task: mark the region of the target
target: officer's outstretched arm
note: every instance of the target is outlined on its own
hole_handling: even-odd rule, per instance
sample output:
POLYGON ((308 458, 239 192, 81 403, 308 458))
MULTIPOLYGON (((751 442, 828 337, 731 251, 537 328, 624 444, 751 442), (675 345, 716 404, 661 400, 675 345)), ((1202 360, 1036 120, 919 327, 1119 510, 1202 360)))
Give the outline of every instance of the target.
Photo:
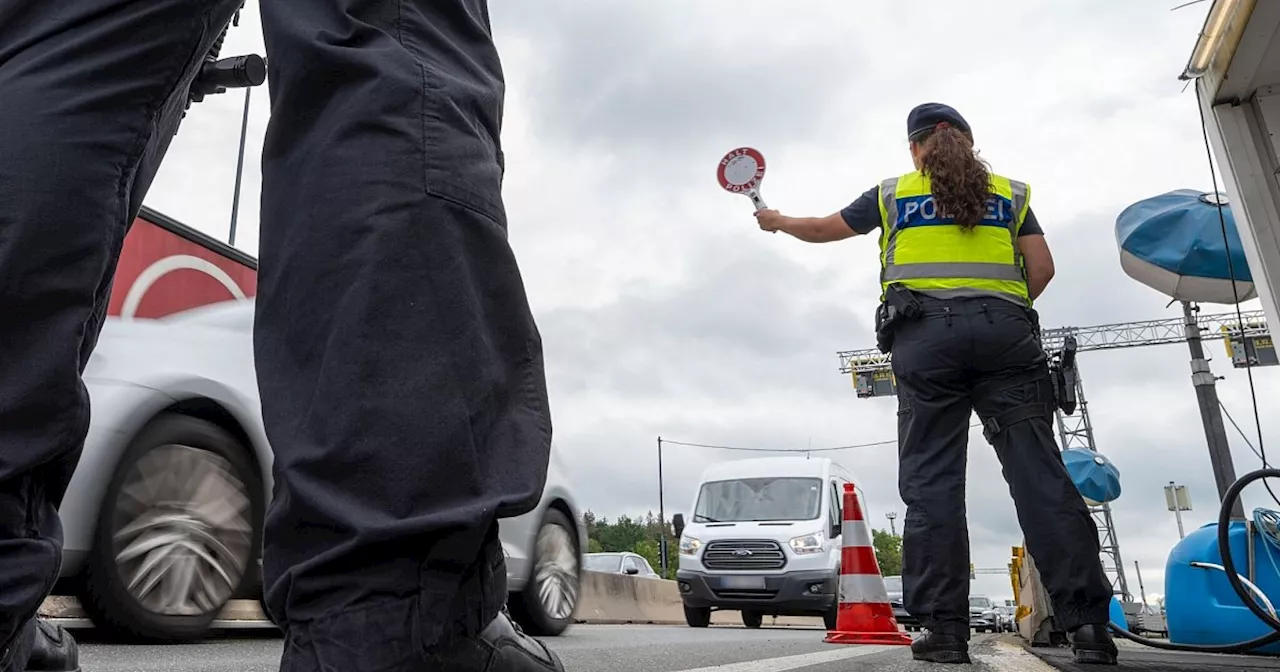
POLYGON ((1055 274, 1055 270, 1053 258, 1044 235, 1040 234, 1030 234, 1017 237, 1019 248, 1024 260, 1027 276, 1029 293, 1033 300, 1041 295, 1055 274))
POLYGON ((778 223, 777 229, 805 242, 816 243, 822 243, 839 241, 856 235, 839 212, 825 217, 781 217, 778 223))

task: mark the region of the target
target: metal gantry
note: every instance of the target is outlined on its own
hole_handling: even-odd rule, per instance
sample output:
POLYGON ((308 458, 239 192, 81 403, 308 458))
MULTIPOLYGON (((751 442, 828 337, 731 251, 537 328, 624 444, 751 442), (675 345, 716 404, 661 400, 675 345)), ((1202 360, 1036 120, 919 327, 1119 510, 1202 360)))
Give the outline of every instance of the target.
MULTIPOLYGON (((1075 337, 1078 352, 1127 348, 1187 342, 1197 334, 1200 340, 1226 340, 1235 367, 1243 367, 1249 358, 1255 366, 1275 363, 1276 355, 1262 310, 1199 316, 1194 307, 1184 306, 1184 316, 1171 318, 1100 325, 1088 327, 1068 327, 1042 330, 1042 343, 1047 353, 1059 352, 1068 336, 1075 337)), ((852 375, 856 394, 862 398, 896 394, 896 384, 891 368, 891 356, 873 348, 838 352, 841 373, 852 375)), ((1132 601, 1125 573, 1110 504, 1089 507, 1099 531, 1104 569, 1114 576, 1113 587, 1125 602, 1132 601)), ((1097 448, 1081 376, 1076 375, 1077 412, 1071 415, 1056 411, 1057 426, 1062 449, 1081 448, 1097 452, 1097 448)), ((1193 360, 1193 374, 1199 373, 1193 360)))

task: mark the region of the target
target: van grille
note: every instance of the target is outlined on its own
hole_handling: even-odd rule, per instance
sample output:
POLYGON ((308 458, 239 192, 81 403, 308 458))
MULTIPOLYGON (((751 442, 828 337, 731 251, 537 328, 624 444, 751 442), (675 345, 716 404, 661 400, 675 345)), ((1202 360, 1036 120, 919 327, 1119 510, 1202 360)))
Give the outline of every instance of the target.
POLYGON ((701 562, 709 570, 775 570, 783 568, 786 564, 786 557, 779 543, 769 540, 719 540, 708 543, 701 562))

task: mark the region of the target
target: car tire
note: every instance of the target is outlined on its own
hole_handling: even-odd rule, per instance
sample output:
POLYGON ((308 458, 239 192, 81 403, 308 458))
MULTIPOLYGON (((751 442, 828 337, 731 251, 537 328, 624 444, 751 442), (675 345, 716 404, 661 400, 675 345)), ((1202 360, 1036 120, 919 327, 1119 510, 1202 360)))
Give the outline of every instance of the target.
POLYGON ((763 614, 757 611, 743 610, 741 614, 742 621, 744 626, 751 629, 757 629, 761 627, 763 622, 763 614))
POLYGON ((566 630, 572 621, 581 592, 581 549, 576 527, 562 511, 552 508, 547 510, 538 529, 530 559, 530 574, 523 590, 516 594, 513 601, 513 615, 530 634, 537 636, 558 636, 566 630))
POLYGON ((226 603, 251 584, 259 556, 266 501, 261 476, 247 449, 225 430, 206 421, 178 414, 164 414, 147 423, 123 453, 106 488, 95 525, 94 541, 86 563, 81 603, 94 624, 106 632, 136 640, 162 642, 198 640, 205 636, 226 603))
POLYGON ((711 617, 711 609, 708 607, 691 607, 685 604, 683 608, 687 626, 695 628, 706 628, 710 625, 711 617))

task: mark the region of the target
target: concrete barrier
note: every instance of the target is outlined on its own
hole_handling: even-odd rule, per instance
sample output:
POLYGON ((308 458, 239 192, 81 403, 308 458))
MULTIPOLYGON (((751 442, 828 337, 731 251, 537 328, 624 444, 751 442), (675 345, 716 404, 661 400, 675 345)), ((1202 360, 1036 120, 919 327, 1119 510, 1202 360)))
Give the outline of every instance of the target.
POLYGON ((587 623, 684 623, 684 618, 680 596, 675 582, 661 579, 643 579, 625 575, 590 572, 584 572, 582 576, 581 597, 575 615, 575 621, 587 623))
MULTIPOLYGON (((576 623, 595 624, 635 624, 686 625, 683 608, 676 581, 638 578, 631 576, 583 571, 580 598, 574 617, 576 623)), ((239 624, 267 623, 257 600, 232 600, 219 616, 220 626, 233 627, 239 624)), ((87 616, 75 597, 53 596, 45 600, 40 612, 43 617, 70 620, 85 620, 87 616)), ((764 624, 797 627, 823 627, 822 618, 779 617, 775 619, 766 618, 764 624)), ((714 612, 711 623, 721 625, 741 625, 740 612, 714 612)))
MULTIPOLYGON (((645 624, 686 625, 682 601, 675 581, 656 579, 645 579, 624 575, 583 572, 582 593, 575 615, 575 622, 593 624, 645 624)), ((766 618, 765 625, 804 627, 823 627, 822 618, 790 617, 766 618)), ((712 623, 719 625, 742 625, 740 611, 713 612, 712 623)))
MULTIPOLYGON (((237 623, 269 623, 257 600, 232 600, 225 607, 217 619, 232 627, 237 623)), ((88 619, 88 615, 75 597, 67 596, 50 596, 43 603, 39 611, 40 617, 69 620, 79 620, 88 619)))

